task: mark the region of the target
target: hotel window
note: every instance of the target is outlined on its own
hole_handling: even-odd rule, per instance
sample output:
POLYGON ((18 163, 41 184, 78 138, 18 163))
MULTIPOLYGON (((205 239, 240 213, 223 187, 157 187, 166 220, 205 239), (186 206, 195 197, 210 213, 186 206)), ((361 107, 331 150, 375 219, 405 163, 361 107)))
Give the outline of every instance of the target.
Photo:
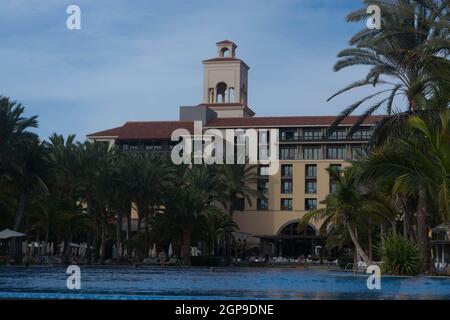
POLYGON ((267 179, 258 179, 257 186, 257 190, 262 193, 267 193, 269 188, 269 180, 267 179))
POLYGON ((317 177, 317 166, 315 165, 306 165, 305 167, 306 177, 309 178, 313 178, 317 177))
POLYGON ((258 175, 263 176, 268 176, 269 174, 269 166, 259 166, 258 169, 258 175))
POLYGON ((320 140, 322 137, 322 131, 320 130, 314 129, 316 130, 304 130, 303 133, 303 139, 306 140, 320 140))
POLYGON ((266 198, 258 198, 257 201, 257 210, 268 210, 268 199, 266 198))
POLYGON ((318 193, 317 192, 317 180, 315 179, 307 179, 305 183, 305 193, 312 194, 318 193))
MULTIPOLYGON (((336 187, 337 185, 335 181, 330 177, 329 182, 329 193, 332 193, 336 191, 336 187)), ((341 164, 330 164, 330 170, 336 171, 337 170, 338 172, 342 172, 342 168, 341 164)))
POLYGON ((319 146, 309 146, 303 148, 303 159, 312 160, 316 160, 321 158, 321 147, 319 146))
POLYGON ((358 130, 354 132, 352 137, 355 139, 362 140, 366 140, 370 139, 372 133, 370 129, 358 129, 358 130))
POLYGON ((342 168, 341 164, 330 164, 330 170, 336 170, 341 171, 342 169, 342 168))
POLYGON ((282 165, 281 168, 281 173, 282 177, 288 178, 292 178, 292 165, 282 165))
POLYGON ((352 159, 355 159, 359 157, 364 156, 366 155, 365 148, 361 146, 352 146, 352 159))
POLYGON ((334 131, 333 131, 331 135, 329 137, 330 140, 345 140, 347 135, 347 131, 344 129, 339 129, 334 131))
POLYGON ((297 129, 281 129, 281 139, 279 140, 286 141, 294 141, 298 140, 299 136, 297 129))
POLYGON ((308 198, 306 199, 305 200, 305 210, 315 210, 317 207, 317 199, 313 198, 308 198))
POLYGON ((145 143, 144 146, 145 150, 147 150, 152 151, 150 150, 158 151, 162 150, 162 145, 160 143, 156 143, 148 142, 150 143, 145 143))
POLYGON ((139 148, 139 146, 135 143, 131 143, 133 144, 129 144, 129 150, 138 150, 139 148))
POLYGON ((335 192, 337 188, 337 183, 332 179, 330 179, 329 184, 329 192, 330 194, 335 192))
POLYGON ((293 184, 292 180, 282 180, 281 183, 281 193, 284 194, 291 194, 293 189, 293 184))
POLYGON ((280 204, 281 210, 290 211, 292 211, 292 199, 290 198, 282 198, 280 204))
POLYGON ((346 151, 346 147, 344 146, 328 146, 327 149, 327 159, 345 159, 346 151))
POLYGON ((280 148, 280 159, 283 160, 294 160, 298 158, 298 154, 297 147, 295 146, 283 146, 281 147, 280 148))

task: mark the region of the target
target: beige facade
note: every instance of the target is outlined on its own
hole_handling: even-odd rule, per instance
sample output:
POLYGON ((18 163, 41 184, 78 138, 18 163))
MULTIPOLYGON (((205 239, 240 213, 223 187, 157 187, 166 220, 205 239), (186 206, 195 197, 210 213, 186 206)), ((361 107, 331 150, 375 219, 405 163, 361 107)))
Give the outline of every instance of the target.
MULTIPOLYGON (((266 195, 268 202, 268 210, 258 210, 256 199, 253 199, 251 206, 247 205, 244 211, 235 213, 234 218, 239 227, 242 232, 251 234, 255 236, 277 236, 283 228, 289 224, 297 222, 302 218, 307 211, 305 207, 305 199, 316 199, 318 208, 325 206, 319 203, 324 200, 329 193, 330 183, 329 175, 326 169, 333 165, 341 165, 343 169, 350 164, 346 161, 342 160, 295 160, 293 161, 280 161, 280 165, 292 165, 292 192, 288 193, 282 193, 281 187, 281 183, 283 179, 281 169, 276 175, 268 176, 268 191, 266 195), (306 172, 305 167, 308 165, 317 165, 317 174, 316 178, 317 188, 316 192, 306 193, 306 172), (281 207, 281 199, 292 199, 292 210, 283 210, 281 207)), ((321 227, 321 221, 314 221, 310 224, 317 230, 321 227)))

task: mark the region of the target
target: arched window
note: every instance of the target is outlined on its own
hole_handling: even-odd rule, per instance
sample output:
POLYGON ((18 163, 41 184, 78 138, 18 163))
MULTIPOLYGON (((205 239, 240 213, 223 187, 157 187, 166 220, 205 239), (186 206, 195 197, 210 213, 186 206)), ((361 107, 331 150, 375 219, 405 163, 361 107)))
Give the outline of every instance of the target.
POLYGON ((216 94, 217 92, 216 101, 218 103, 225 103, 226 94, 227 90, 227 85, 223 82, 219 82, 216 87, 216 94))
POLYGON ((228 93, 229 93, 228 98, 228 102, 235 102, 235 92, 233 87, 231 87, 227 90, 229 90, 228 93))
POLYGON ((229 57, 230 55, 229 49, 225 47, 226 48, 222 48, 220 52, 221 53, 221 57, 229 57))
POLYGON ((290 237, 302 237, 315 236, 316 232, 314 228, 309 225, 307 225, 304 229, 299 232, 298 227, 299 222, 295 222, 291 223, 286 226, 280 231, 279 236, 290 237))

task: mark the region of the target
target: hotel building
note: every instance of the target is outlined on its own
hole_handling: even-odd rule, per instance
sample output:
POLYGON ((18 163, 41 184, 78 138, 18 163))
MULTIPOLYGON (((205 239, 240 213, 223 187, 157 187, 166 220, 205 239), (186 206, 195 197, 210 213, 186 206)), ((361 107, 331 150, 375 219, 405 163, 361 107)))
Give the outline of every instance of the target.
POLYGON ((104 141, 116 146, 127 152, 146 152, 169 151, 175 143, 170 140, 172 132, 180 127, 192 131, 194 120, 202 121, 204 129, 250 128, 261 129, 279 128, 279 147, 280 169, 276 175, 260 175, 256 187, 266 191, 266 197, 255 199, 250 207, 247 203, 242 203, 242 211, 234 212, 234 218, 239 227, 240 234, 245 237, 258 240, 261 244, 270 245, 272 253, 276 255, 291 256, 314 253, 314 248, 323 242, 318 232, 320 222, 311 223, 302 233, 297 231, 298 220, 308 211, 323 206, 320 202, 335 188, 326 169, 333 166, 342 168, 349 165, 348 161, 363 152, 375 125, 382 116, 370 116, 351 137, 347 134, 357 119, 352 116, 345 119, 331 135, 326 138, 326 132, 336 116, 257 117, 248 104, 248 76, 249 66, 236 56, 236 44, 230 41, 217 42, 217 57, 203 61, 204 71, 203 102, 195 106, 182 106, 179 113, 180 117, 179 121, 156 121, 126 122, 123 126, 87 135, 88 140, 104 141))

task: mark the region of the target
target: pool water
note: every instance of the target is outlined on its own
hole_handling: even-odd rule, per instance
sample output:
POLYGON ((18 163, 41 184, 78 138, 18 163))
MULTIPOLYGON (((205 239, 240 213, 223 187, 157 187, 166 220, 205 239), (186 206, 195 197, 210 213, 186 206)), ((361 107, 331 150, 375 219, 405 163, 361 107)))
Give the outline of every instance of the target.
POLYGON ((69 290, 66 285, 67 277, 65 267, 56 266, 10 267, 2 266, 0 270, 0 299, 10 298, 41 299, 119 299, 124 300, 151 299, 321 299, 450 299, 450 278, 424 277, 382 277, 380 290, 369 290, 366 284, 368 275, 355 276, 350 273, 338 271, 294 268, 218 268, 211 272, 208 268, 145 267, 109 266, 81 266, 81 290, 69 290))

